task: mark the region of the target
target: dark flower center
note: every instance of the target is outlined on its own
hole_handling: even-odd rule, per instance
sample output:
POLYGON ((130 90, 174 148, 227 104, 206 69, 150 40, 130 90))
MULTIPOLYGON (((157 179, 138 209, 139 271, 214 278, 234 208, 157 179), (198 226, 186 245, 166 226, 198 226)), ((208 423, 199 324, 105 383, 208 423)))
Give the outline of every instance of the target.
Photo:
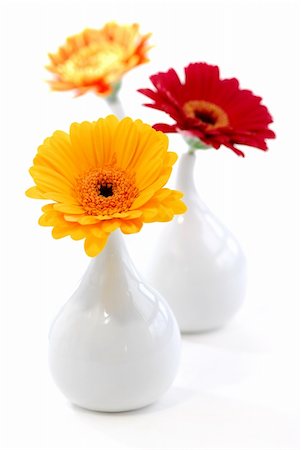
POLYGON ((100 195, 104 197, 109 197, 113 195, 113 189, 112 184, 105 184, 100 186, 100 195))
POLYGON ((214 117, 214 115, 208 111, 204 110, 203 111, 197 110, 195 110, 194 113, 195 117, 200 120, 204 123, 212 125, 215 125, 216 121, 216 117, 214 117))
POLYGON ((209 130, 221 127, 229 126, 229 119, 227 114, 222 108, 215 104, 208 101, 202 100, 190 100, 183 105, 183 110, 187 117, 198 120, 206 130, 209 130))
POLYGON ((88 215, 101 216, 112 215, 129 210, 133 202, 139 193, 138 189, 135 184, 134 175, 120 169, 113 164, 98 168, 88 170, 78 177, 74 186, 79 204, 82 205, 88 215))

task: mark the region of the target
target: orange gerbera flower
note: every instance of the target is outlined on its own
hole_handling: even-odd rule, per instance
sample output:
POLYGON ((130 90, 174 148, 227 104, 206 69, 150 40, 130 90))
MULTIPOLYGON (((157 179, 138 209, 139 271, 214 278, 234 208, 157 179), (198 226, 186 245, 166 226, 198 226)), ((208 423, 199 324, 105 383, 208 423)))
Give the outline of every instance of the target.
POLYGON ((177 214, 185 212, 186 208, 182 200, 182 193, 163 187, 169 179, 173 165, 177 158, 176 154, 168 151, 168 137, 139 120, 134 121, 128 117, 120 121, 112 115, 94 122, 72 123, 69 134, 58 130, 40 146, 30 173, 36 185, 27 191, 27 196, 34 198, 53 201, 42 208, 43 214, 39 221, 40 225, 53 227, 52 234, 54 238, 61 238, 70 235, 74 240, 85 239, 85 251, 90 256, 95 256, 103 249, 110 233, 119 227, 124 234, 139 232, 144 222, 169 221, 177 214))
POLYGON ((106 24, 101 30, 89 29, 85 29, 82 33, 69 37, 64 45, 60 47, 57 53, 49 55, 51 64, 46 68, 55 74, 55 79, 49 82, 53 90, 63 91, 76 89, 78 96, 89 90, 93 90, 98 94, 104 96, 109 96, 114 90, 122 78, 123 74, 135 67, 148 61, 147 52, 150 47, 148 43, 149 34, 143 35, 139 33, 139 24, 125 25, 119 25, 113 22, 106 24))

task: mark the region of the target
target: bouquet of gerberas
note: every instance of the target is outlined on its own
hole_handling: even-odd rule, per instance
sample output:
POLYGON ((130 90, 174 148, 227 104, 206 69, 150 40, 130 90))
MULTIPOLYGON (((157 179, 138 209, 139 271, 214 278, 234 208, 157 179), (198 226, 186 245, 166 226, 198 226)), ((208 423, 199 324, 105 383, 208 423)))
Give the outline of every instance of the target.
POLYGON ((149 125, 125 116, 118 95, 123 75, 136 66, 148 61, 149 34, 141 35, 137 24, 126 26, 110 23, 99 30, 89 29, 69 38, 56 54, 51 54, 48 69, 55 74, 49 85, 54 90, 74 90, 77 96, 92 90, 106 100, 115 114, 92 122, 72 123, 69 133, 57 131, 40 146, 30 173, 36 185, 26 191, 29 197, 46 200, 39 222, 43 226, 51 226, 54 239, 69 236, 75 240, 84 240, 86 254, 93 257, 80 285, 55 321, 50 333, 50 366, 55 380, 60 388, 71 401, 90 410, 119 411, 138 408, 154 401, 167 389, 176 374, 179 358, 179 330, 169 303, 183 332, 202 331, 222 326, 238 309, 245 291, 245 258, 237 242, 200 200, 193 182, 193 170, 196 150, 226 146, 239 155, 244 156, 238 145, 245 145, 267 150, 266 139, 276 137, 268 127, 272 120, 267 109, 251 91, 240 89, 237 79, 221 79, 218 67, 203 63, 192 63, 185 68, 185 81, 181 82, 174 69, 150 77, 155 89, 138 89, 154 102, 145 106, 165 111, 176 123, 149 125), (139 233, 144 223, 167 222, 187 210, 181 199, 184 192, 188 212, 166 227, 150 276, 158 292, 143 282, 137 274, 126 251, 120 234, 139 233), (165 133, 179 132, 188 144, 188 152, 182 156, 178 173, 178 191, 165 188, 178 155, 168 150, 168 139, 165 133), (159 292, 165 295, 167 304, 159 292))

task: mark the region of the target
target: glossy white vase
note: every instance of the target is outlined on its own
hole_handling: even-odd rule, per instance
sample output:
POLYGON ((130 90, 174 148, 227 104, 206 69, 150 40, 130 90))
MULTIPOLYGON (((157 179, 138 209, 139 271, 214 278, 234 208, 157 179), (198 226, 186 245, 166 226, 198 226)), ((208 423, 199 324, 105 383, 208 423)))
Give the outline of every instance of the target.
POLYGON ((112 412, 132 410, 146 406, 157 400, 171 385, 177 372, 180 353, 180 335, 177 323, 168 305, 161 295, 144 283, 136 273, 126 249, 120 232, 116 231, 110 236, 107 246, 97 257, 93 258, 78 288, 55 320, 50 332, 49 353, 50 369, 57 386, 72 403, 91 410, 112 412))
POLYGON ((152 284, 168 301, 176 317, 182 333, 190 333, 208 331, 221 327, 233 317, 242 304, 245 295, 246 285, 246 263, 244 255, 237 241, 233 236, 209 210, 199 197, 194 182, 194 176, 195 154, 185 154, 180 158, 177 182, 177 188, 184 193, 184 200, 188 207, 187 213, 182 216, 178 216, 174 221, 167 225, 155 253, 155 257, 151 265, 148 279, 152 284))

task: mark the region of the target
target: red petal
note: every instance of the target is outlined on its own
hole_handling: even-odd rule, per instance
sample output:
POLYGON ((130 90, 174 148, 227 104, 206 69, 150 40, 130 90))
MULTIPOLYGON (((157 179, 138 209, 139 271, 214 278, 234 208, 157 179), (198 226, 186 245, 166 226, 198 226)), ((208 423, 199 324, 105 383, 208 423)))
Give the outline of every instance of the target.
POLYGON ((164 133, 172 133, 177 132, 177 128, 176 125, 171 125, 160 123, 153 125, 153 128, 157 130, 158 131, 162 131, 164 133))

